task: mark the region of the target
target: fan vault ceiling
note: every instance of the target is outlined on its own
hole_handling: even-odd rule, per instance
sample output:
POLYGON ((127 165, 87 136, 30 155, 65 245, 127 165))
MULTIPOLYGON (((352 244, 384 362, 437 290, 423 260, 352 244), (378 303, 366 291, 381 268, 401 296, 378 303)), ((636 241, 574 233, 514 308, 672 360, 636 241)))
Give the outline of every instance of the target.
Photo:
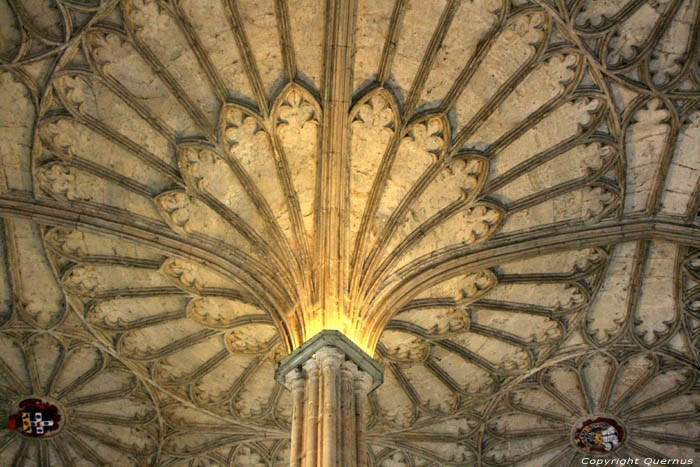
POLYGON ((58 431, 40 442, 6 430, 0 432, 0 465, 288 465, 291 397, 273 378, 275 364, 321 326, 318 307, 326 288, 337 287, 341 298, 334 325, 374 352, 385 371, 384 384, 370 396, 369 458, 378 466, 476 465, 577 466, 586 453, 574 443, 573 432, 594 414, 611 417, 625 429, 622 443, 610 456, 697 459, 700 440, 700 226, 697 221, 700 171, 700 3, 695 0, 443 0, 347 1, 355 11, 347 45, 328 46, 337 19, 322 0, 0 0, 0 211, 2 226, 0 282, 0 415, 13 415, 19 401, 35 396, 56 404, 65 419, 58 431), (346 135, 348 183, 328 186, 325 139, 346 135), (349 69, 333 69, 331 49, 346 47, 349 69), (324 239, 337 227, 332 219, 341 219, 337 252, 329 251, 324 239), (337 268, 337 283, 321 282, 323 268, 337 268), (329 215, 325 197, 341 199, 342 210, 329 215), (348 105, 327 90, 347 87, 348 105))

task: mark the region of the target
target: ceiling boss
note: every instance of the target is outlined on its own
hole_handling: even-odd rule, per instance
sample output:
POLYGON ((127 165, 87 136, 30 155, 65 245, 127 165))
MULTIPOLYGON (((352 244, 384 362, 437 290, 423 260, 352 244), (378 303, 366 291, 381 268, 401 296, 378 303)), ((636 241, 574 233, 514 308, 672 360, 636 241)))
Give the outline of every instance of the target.
POLYGON ((54 405, 48 402, 38 399, 24 399, 19 404, 19 412, 9 417, 8 424, 8 429, 17 431, 26 437, 35 438, 40 438, 52 434, 58 431, 63 422, 59 409, 54 405))

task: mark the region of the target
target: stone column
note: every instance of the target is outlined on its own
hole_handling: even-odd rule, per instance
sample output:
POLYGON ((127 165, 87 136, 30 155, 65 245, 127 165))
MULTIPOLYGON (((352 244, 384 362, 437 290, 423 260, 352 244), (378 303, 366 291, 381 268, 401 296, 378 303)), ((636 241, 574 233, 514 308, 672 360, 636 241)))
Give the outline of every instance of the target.
POLYGON ((303 435, 302 430, 302 424, 304 397, 304 379, 300 370, 294 369, 287 374, 286 379, 287 386, 291 392, 292 398, 292 410, 293 414, 292 425, 290 453, 290 465, 293 467, 301 467, 302 443, 303 435))
POLYGON ((383 381, 381 367, 344 336, 336 331, 322 331, 321 335, 310 340, 283 360, 277 368, 276 378, 292 392, 292 420, 290 462, 291 467, 342 467, 367 466, 366 428, 369 392, 383 381))
POLYGON ((357 465, 357 435, 356 431, 358 426, 355 399, 354 383, 356 376, 359 372, 357 366, 353 363, 349 361, 345 361, 342 365, 341 370, 341 414, 342 420, 347 422, 356 421, 354 429, 347 430, 342 424, 340 428, 340 441, 342 456, 342 465, 357 465))
MULTIPOLYGON (((302 432, 304 450, 299 457, 304 460, 299 465, 306 467, 316 467, 318 456, 318 434, 320 430, 319 417, 319 371, 318 362, 314 359, 309 359, 303 366, 304 378, 306 381, 304 388, 306 393, 302 396, 306 414, 297 416, 293 412, 292 419, 297 421, 297 431, 302 432)), ((295 429, 293 425, 292 432, 295 429)))
POLYGON ((303 364, 301 373, 290 372, 287 377, 292 395, 292 430, 290 463, 291 467, 340 467, 366 465, 366 442, 364 426, 367 422, 367 399, 370 377, 353 363, 345 360, 345 353, 334 347, 323 347, 309 360, 303 364))
POLYGON ((323 405, 321 411, 321 429, 322 437, 320 445, 322 463, 319 466, 338 466, 338 454, 340 450, 337 442, 338 426, 341 417, 340 401, 337 396, 340 373, 340 367, 344 359, 344 354, 335 347, 325 347, 317 350, 316 357, 321 367, 323 405))
POLYGON ((357 453, 357 466, 364 467, 368 466, 368 457, 366 447, 366 429, 368 421, 367 412, 367 398, 372 385, 372 381, 368 374, 364 372, 358 371, 354 376, 354 396, 356 419, 355 437, 358 448, 357 453))

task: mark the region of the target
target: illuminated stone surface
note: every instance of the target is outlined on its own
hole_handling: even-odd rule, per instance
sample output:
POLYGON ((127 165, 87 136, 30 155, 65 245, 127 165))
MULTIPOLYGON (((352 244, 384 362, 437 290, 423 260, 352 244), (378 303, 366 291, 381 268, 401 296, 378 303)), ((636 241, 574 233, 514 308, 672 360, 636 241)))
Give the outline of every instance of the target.
POLYGON ((277 363, 324 327, 341 330, 382 364, 385 382, 368 396, 368 463, 379 466, 576 464, 585 455, 571 439, 576 423, 607 414, 629 429, 614 456, 698 458, 700 279, 698 211, 700 81, 697 1, 406 0, 337 2, 285 0, 73 0, 0 0, 0 211, 2 230, 0 257, 0 414, 7 419, 26 396, 55 400, 66 413, 66 425, 52 438, 37 443, 11 431, 0 431, 0 466, 23 460, 26 465, 288 465, 293 401, 273 377, 277 363))

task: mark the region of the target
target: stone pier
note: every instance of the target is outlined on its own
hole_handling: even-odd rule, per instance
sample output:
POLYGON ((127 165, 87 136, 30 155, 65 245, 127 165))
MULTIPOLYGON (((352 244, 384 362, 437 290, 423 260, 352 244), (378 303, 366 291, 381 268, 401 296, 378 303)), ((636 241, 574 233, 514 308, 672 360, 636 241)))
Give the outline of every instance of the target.
POLYGON ((292 421, 290 465, 296 467, 367 466, 366 434, 368 394, 382 382, 382 371, 378 364, 343 335, 334 331, 323 331, 287 357, 279 365, 276 377, 291 391, 293 408, 292 421))

